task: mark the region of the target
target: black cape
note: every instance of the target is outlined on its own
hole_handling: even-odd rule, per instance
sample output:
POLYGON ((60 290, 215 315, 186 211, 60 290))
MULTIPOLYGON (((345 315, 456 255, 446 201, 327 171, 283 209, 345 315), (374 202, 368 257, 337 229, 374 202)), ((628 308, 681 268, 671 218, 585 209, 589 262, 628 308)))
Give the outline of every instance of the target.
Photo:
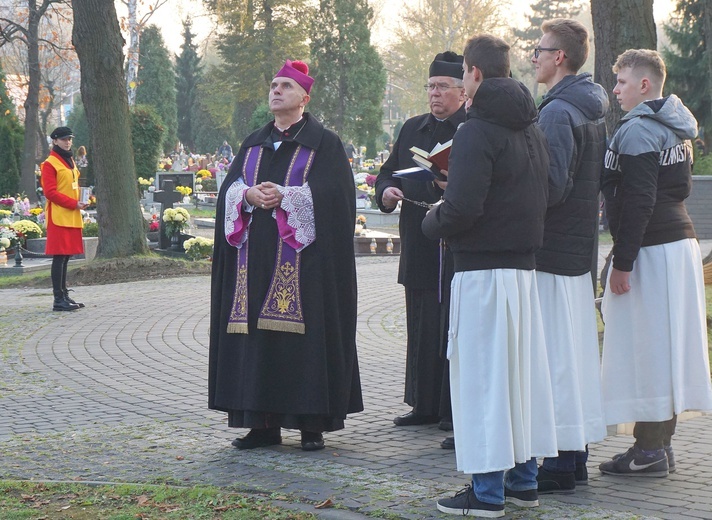
POLYGON ((212 272, 209 365, 209 408, 228 412, 230 426, 260 428, 277 426, 315 431, 331 431, 342 428, 346 414, 363 410, 355 339, 357 312, 357 292, 353 238, 355 219, 355 191, 352 173, 340 138, 308 114, 303 114, 307 124, 290 140, 285 139, 275 152, 272 140, 273 122, 252 134, 243 143, 221 188, 217 205, 214 258, 212 272), (257 329, 257 319, 273 273, 278 239, 277 224, 271 212, 255 208, 249 231, 248 309, 248 334, 227 334, 227 324, 235 287, 237 249, 227 244, 224 234, 225 192, 241 175, 246 149, 257 144, 263 146, 263 156, 257 179, 284 185, 284 177, 297 143, 317 151, 307 180, 313 196, 316 234, 316 240, 302 251, 301 291, 306 333, 298 334, 257 329))

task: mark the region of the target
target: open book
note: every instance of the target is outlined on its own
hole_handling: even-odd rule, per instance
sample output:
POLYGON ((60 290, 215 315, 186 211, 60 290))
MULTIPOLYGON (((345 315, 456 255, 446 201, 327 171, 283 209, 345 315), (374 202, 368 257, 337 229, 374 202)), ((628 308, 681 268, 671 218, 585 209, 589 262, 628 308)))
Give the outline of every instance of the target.
POLYGON ((413 160, 421 167, 432 170, 437 174, 439 174, 440 170, 448 170, 448 162, 452 144, 452 140, 450 140, 442 144, 438 143, 430 152, 426 151, 414 146, 409 149, 413 154, 413 160))

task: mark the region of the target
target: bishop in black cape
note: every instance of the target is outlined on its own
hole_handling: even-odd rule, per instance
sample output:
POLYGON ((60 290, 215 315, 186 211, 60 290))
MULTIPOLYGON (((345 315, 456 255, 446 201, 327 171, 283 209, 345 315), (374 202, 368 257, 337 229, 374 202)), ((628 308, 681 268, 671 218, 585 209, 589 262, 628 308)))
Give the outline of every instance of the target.
POLYGON ((353 240, 355 220, 355 191, 352 173, 341 140, 309 114, 304 112, 303 119, 292 127, 276 151, 273 145, 274 121, 249 136, 244 142, 221 187, 217 205, 214 254, 212 273, 209 366, 209 408, 228 412, 229 426, 251 428, 284 427, 317 432, 343 429, 346 414, 363 410, 355 340, 357 313, 357 291, 353 240), (256 182, 270 181, 283 186, 290 160, 298 144, 316 151, 307 181, 313 198, 316 240, 301 252, 301 288, 305 334, 257 329, 257 319, 273 274, 279 230, 271 211, 255 208, 249 229, 248 314, 248 334, 228 333, 228 319, 235 291, 237 249, 227 243, 224 231, 226 189, 242 176, 242 168, 247 148, 261 145, 263 154, 256 182))

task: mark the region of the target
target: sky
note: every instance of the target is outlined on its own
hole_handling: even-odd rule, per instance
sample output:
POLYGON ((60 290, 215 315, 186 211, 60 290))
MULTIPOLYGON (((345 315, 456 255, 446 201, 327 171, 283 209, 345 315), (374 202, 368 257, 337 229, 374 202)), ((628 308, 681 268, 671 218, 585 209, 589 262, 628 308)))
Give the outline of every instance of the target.
MULTIPOLYGON (((150 22, 160 27, 168 48, 171 52, 179 53, 182 40, 182 19, 189 14, 193 17, 193 32, 197 34, 196 42, 202 42, 214 29, 214 23, 209 15, 205 11, 202 0, 172 0, 155 12, 150 22)), ((381 45, 387 41, 386 21, 397 19, 399 11, 403 5, 417 3, 417 0, 369 0, 380 14, 380 21, 374 26, 373 42, 377 45, 381 45)), ((517 24, 524 24, 531 0, 504 0, 510 5, 513 19, 518 20, 517 24)), ((675 0, 654 0, 654 16, 657 23, 665 21, 674 9, 675 0)))

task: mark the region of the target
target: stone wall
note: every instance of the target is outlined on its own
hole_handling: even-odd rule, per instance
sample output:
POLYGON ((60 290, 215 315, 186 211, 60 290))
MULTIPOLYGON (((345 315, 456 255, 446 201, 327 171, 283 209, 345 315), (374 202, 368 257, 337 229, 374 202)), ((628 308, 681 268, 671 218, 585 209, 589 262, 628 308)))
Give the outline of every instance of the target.
POLYGON ((712 239, 712 176, 693 176, 693 183, 691 195, 686 201, 686 207, 695 227, 696 232, 699 239, 712 239))

